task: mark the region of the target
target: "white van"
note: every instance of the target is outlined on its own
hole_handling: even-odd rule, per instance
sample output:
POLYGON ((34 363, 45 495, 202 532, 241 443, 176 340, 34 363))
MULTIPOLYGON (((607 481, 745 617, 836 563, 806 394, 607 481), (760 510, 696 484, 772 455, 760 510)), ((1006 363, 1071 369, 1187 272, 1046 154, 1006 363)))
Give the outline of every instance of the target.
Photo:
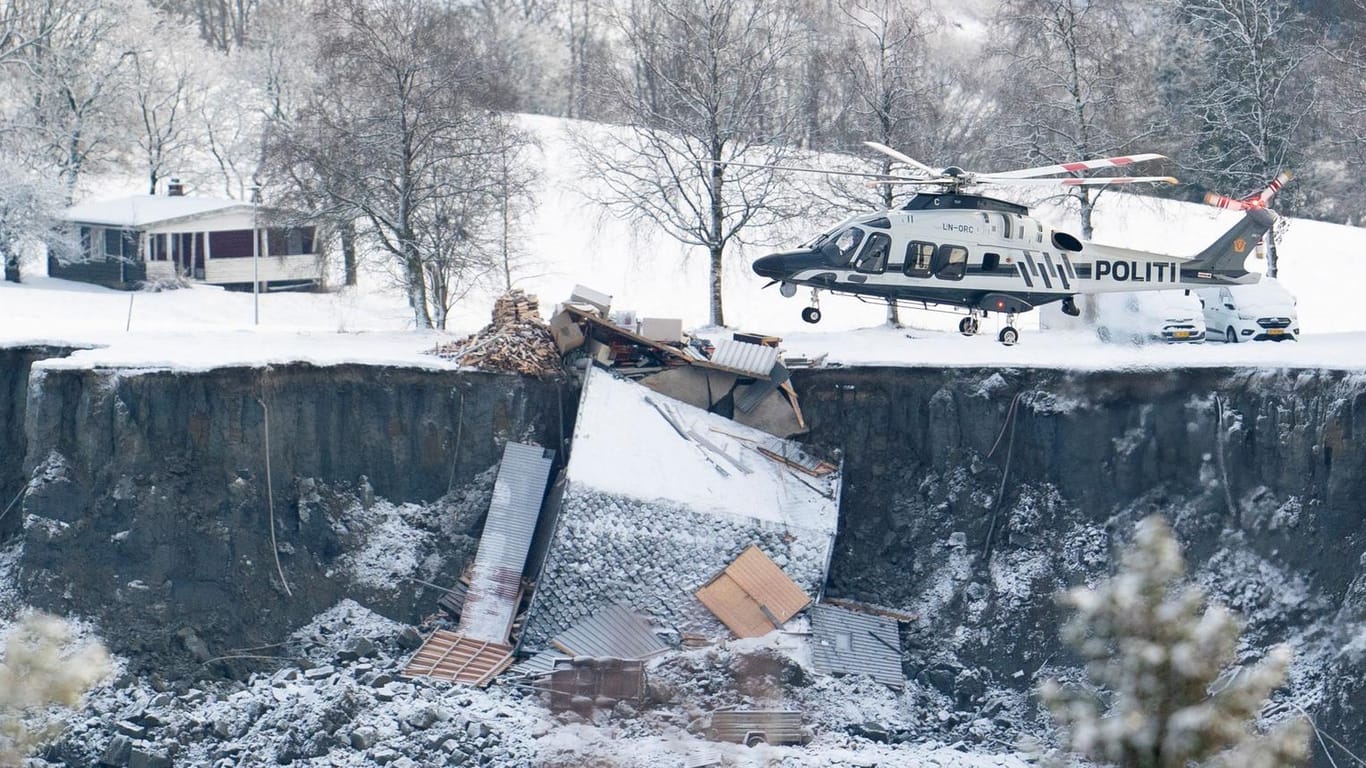
POLYGON ((1297 340, 1299 333, 1296 299, 1275 278, 1263 277, 1261 281, 1253 284, 1203 288, 1196 291, 1203 306, 1203 315, 1211 338, 1221 339, 1229 343, 1254 340, 1297 340))
POLYGON ((1045 329, 1072 330, 1092 329, 1101 340, 1107 342, 1141 344, 1155 341, 1174 342, 1201 342, 1205 338, 1206 328, 1198 298, 1182 290, 1123 293, 1079 294, 1075 300, 1082 313, 1077 317, 1069 317, 1051 304, 1040 309, 1040 324, 1045 329))

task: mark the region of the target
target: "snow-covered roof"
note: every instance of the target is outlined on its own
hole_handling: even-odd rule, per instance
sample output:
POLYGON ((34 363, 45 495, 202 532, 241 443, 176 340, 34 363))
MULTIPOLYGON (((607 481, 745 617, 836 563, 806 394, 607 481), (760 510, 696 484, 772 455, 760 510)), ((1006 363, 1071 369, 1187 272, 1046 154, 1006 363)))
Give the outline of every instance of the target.
POLYGON ((135 228, 181 219, 240 209, 250 209, 250 203, 224 198, 197 196, 176 196, 134 195, 126 197, 108 200, 86 201, 67 209, 63 216, 65 220, 73 222, 135 228))
POLYGON ((669 398, 598 369, 591 369, 582 393, 566 475, 567 483, 522 639, 525 650, 546 648, 553 638, 609 604, 618 604, 678 630, 720 636, 726 629, 692 594, 719 574, 744 550, 755 544, 805 595, 817 595, 825 583, 838 521, 840 472, 813 477, 760 451, 777 442, 776 457, 792 454, 796 445, 669 398))
POLYGON ((773 439, 771 435, 655 393, 644 387, 593 369, 584 389, 567 473, 575 485, 646 501, 665 500, 705 512, 757 519, 834 534, 837 474, 821 478, 802 476, 759 453, 754 446, 767 446, 773 439), (705 438, 684 437, 658 409, 668 410, 682 429, 705 438))

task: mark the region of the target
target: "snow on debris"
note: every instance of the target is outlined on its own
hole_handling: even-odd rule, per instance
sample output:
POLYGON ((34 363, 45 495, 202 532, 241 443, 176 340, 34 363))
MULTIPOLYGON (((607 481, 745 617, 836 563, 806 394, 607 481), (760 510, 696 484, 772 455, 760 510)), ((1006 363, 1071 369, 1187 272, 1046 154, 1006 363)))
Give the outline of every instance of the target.
POLYGON ((772 437, 766 433, 670 399, 594 369, 585 384, 576 425, 568 470, 569 480, 585 488, 645 501, 663 499, 703 512, 743 517, 833 534, 836 525, 834 496, 838 487, 838 472, 819 479, 796 472, 759 454, 753 446, 767 444, 772 437), (677 432, 652 402, 672 411, 685 430, 697 432, 725 453, 721 456, 677 432), (733 460, 748 469, 748 473, 738 468, 733 460))
POLYGON ((540 649, 551 637, 607 604, 618 603, 654 617, 659 624, 718 637, 724 630, 692 594, 754 543, 809 595, 816 597, 824 586, 838 519, 838 471, 819 478, 802 474, 759 453, 752 445, 769 445, 770 436, 593 370, 584 386, 557 524, 530 612, 523 643, 540 649), (655 407, 663 407, 685 431, 705 434, 722 456, 681 435, 655 407))

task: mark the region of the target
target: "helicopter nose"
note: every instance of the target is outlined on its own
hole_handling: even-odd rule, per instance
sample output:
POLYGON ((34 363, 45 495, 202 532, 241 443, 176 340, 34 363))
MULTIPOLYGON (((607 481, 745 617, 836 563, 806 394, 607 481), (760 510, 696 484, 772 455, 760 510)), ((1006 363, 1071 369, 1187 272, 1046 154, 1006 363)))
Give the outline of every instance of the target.
POLYGON ((753 263, 752 267, 755 273, 762 277, 774 279, 780 279, 788 272, 784 268, 784 263, 786 254, 771 254, 759 258, 753 263))
POLYGON ((763 277, 780 280, 789 278, 803 270, 818 266, 824 263, 824 257, 817 251, 806 249, 767 255, 759 258, 753 263, 752 267, 755 273, 763 277))

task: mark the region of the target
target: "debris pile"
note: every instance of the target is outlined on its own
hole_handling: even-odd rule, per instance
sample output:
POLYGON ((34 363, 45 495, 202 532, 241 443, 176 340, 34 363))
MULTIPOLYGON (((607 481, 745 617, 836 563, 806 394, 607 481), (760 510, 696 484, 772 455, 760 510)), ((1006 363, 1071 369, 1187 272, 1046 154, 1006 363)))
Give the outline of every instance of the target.
POLYGON ((540 318, 537 298, 519 289, 512 289, 495 300, 491 323, 476 333, 458 341, 438 345, 430 353, 466 366, 493 371, 544 377, 557 376, 562 373, 560 355, 549 327, 540 318))
POLYGON ((735 332, 714 341, 684 334, 681 319, 637 317, 634 311, 611 311, 611 296, 577 285, 568 301, 558 306, 550 321, 550 330, 572 373, 596 366, 610 369, 617 376, 635 380, 661 394, 784 438, 803 433, 807 427, 779 347, 782 339, 769 335, 735 332))

